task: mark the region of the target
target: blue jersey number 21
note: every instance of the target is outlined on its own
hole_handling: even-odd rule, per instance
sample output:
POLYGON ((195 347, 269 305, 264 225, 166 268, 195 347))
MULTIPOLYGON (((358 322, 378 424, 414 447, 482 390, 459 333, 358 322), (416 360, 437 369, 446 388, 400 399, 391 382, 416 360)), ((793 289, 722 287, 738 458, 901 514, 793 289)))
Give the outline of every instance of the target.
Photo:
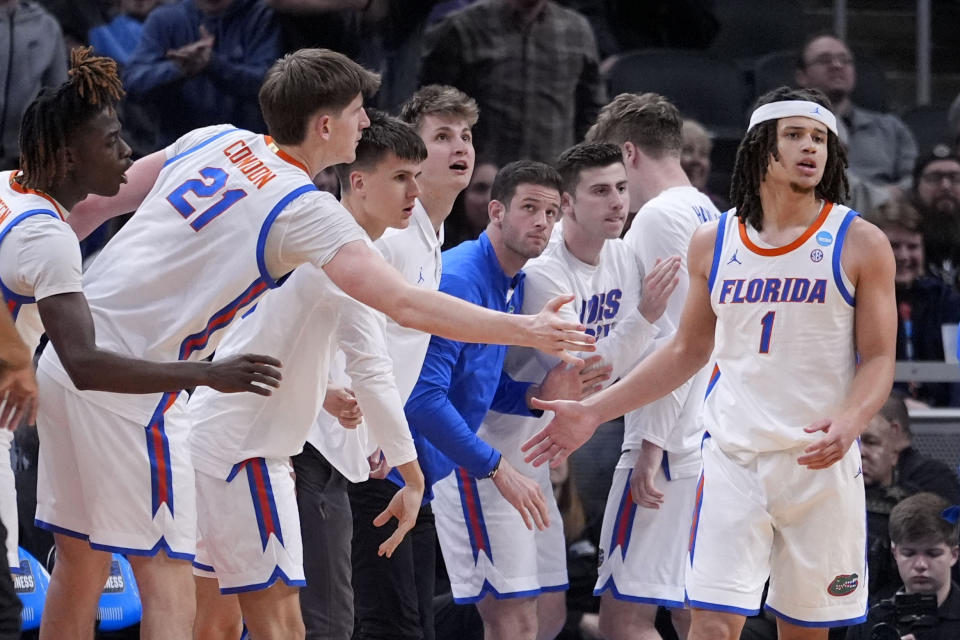
POLYGON ((195 212, 196 208, 186 200, 185 195, 190 192, 201 198, 211 198, 220 194, 220 198, 201 212, 189 225, 195 230, 199 231, 210 222, 248 194, 242 189, 234 189, 223 191, 228 175, 223 169, 207 167, 200 170, 200 174, 203 179, 193 179, 187 180, 174 190, 167 198, 172 205, 185 219, 195 212))
POLYGON ((775 311, 770 311, 765 314, 761 320, 762 329, 760 343, 759 352, 765 354, 769 353, 773 327, 775 318, 775 311))

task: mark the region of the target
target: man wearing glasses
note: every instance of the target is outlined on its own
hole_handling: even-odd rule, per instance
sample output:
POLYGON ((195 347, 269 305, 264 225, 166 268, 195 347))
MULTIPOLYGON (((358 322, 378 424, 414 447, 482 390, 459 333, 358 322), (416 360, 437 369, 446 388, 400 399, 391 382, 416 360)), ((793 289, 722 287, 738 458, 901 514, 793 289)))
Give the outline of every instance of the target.
MULTIPOLYGON (((831 101, 836 116, 840 140, 847 147, 848 172, 871 186, 882 187, 873 191, 886 191, 887 197, 910 191, 912 172, 917 156, 917 147, 914 137, 903 121, 897 115, 868 110, 854 104, 851 97, 856 85, 856 72, 853 54, 842 40, 830 34, 818 34, 809 39, 801 51, 795 74, 796 83, 799 87, 820 89, 831 101)), ((877 197, 874 203, 879 205, 884 198, 877 197)))

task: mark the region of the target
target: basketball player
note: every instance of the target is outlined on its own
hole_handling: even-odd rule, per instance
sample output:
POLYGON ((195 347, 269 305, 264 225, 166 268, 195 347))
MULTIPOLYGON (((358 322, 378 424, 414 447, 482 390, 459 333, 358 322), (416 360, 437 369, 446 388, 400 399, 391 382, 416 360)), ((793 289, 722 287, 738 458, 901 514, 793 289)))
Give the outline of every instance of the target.
MULTIPOLYGON (((380 500, 369 509, 378 513, 387 507, 398 488, 382 477, 370 479, 371 464, 382 470, 379 453, 372 462, 367 462, 368 448, 360 445, 364 429, 344 430, 335 416, 321 412, 303 453, 293 459, 304 544, 304 568, 307 584, 299 593, 308 639, 312 633, 333 640, 349 640, 353 633, 355 600, 360 626, 371 627, 368 616, 385 616, 380 596, 370 596, 383 582, 377 573, 359 569, 352 580, 351 536, 378 538, 370 547, 378 548, 384 532, 365 520, 354 527, 349 495, 361 495, 368 502, 380 500)), ((444 241, 444 224, 458 195, 467 187, 475 164, 471 130, 479 118, 475 100, 451 86, 428 85, 417 90, 400 108, 400 118, 417 131, 428 152, 417 182, 421 190, 406 228, 388 228, 375 244, 389 263, 398 270, 409 284, 429 290, 438 289, 441 272, 441 247, 444 241)), ((418 378, 430 335, 387 320, 387 345, 401 399, 406 402, 418 378)), ((427 506, 397 551, 398 557, 403 558, 423 538, 434 539, 432 517, 427 506)), ((334 384, 350 386, 342 365, 330 371, 334 384)), ((389 562, 377 557, 357 559, 392 567, 405 565, 403 561, 389 562)), ((426 562, 412 562, 416 571, 433 571, 426 562)))
POLYGON ((862 623, 866 613, 864 493, 858 448, 850 447, 885 400, 892 384, 896 322, 893 257, 883 233, 837 202, 846 192, 843 154, 828 101, 820 92, 782 88, 761 96, 738 154, 732 189, 735 210, 695 231, 688 257, 690 287, 680 327, 671 341, 642 362, 624 381, 582 403, 536 403, 558 413, 553 423, 525 444, 531 460, 563 459, 592 433, 599 422, 643 405, 678 387, 713 357, 715 362, 703 416, 707 431, 688 555, 686 593, 692 609, 690 639, 738 639, 745 617, 757 613, 765 580, 771 578, 766 606, 777 616, 780 638, 827 638, 828 627, 862 623))
MULTIPOLYGON (((607 502, 601 535, 601 565, 595 592, 601 596, 600 628, 607 639, 659 638, 654 626, 658 606, 670 607, 672 621, 680 637, 685 637, 690 618, 683 606, 686 541, 675 532, 689 529, 700 465, 701 409, 709 373, 707 366, 673 392, 625 416, 623 452, 616 469, 607 502)), ((686 256, 691 237, 701 224, 718 218, 720 214, 707 196, 692 187, 680 163, 682 119, 676 107, 659 94, 621 94, 603 108, 586 138, 613 143, 622 148, 632 203, 639 208, 624 239, 635 252, 646 272, 667 255, 686 256)), ((666 341, 676 331, 690 283, 685 258, 680 267, 678 286, 658 324, 660 341, 666 341)))
MULTIPOLYGON (((216 604, 217 581, 220 594, 237 594, 244 621, 255 638, 295 639, 305 637, 298 590, 304 583, 299 517, 289 457, 300 452, 321 408, 330 365, 338 346, 344 351, 353 375, 352 387, 368 424, 349 433, 369 435, 406 482, 374 524, 381 527, 392 514, 401 522, 379 551, 388 557, 414 523, 423 494, 424 483, 387 352, 385 316, 345 295, 318 266, 307 264, 297 268, 281 289, 267 293, 254 311, 230 327, 219 347, 216 358, 252 347, 283 356, 287 383, 264 403, 218 393, 196 392, 188 405, 194 422, 191 445, 197 480, 200 552, 196 561, 200 599, 198 622, 202 621, 216 604)), ((362 134, 354 163, 339 166, 344 204, 373 242, 387 229, 408 226, 419 189, 415 180, 427 151, 418 135, 406 124, 383 114, 370 112, 371 125, 362 134)), ((219 637, 214 629, 198 624, 200 638, 219 637)))
MULTIPOLYGON (((130 165, 130 149, 121 138, 115 107, 123 93, 114 60, 90 56, 90 49, 73 50, 69 80, 58 87, 45 90, 27 109, 21 128, 22 170, 0 173, 0 290, 31 356, 44 332, 62 355, 65 373, 79 388, 127 393, 150 393, 171 391, 211 384, 225 391, 253 391, 262 395, 270 392, 254 382, 275 386, 280 374, 269 365, 279 365, 274 359, 240 355, 215 366, 208 363, 146 362, 101 349, 96 342, 91 314, 82 290, 81 255, 76 235, 65 220, 73 206, 90 192, 107 195, 117 192, 130 165)), ((0 466, 0 513, 8 528, 7 555, 10 566, 19 573, 16 500, 13 473, 7 463, 0 466)), ((0 430, 0 458, 8 460, 12 431, 0 430)))
MULTIPOLYGON (((547 422, 543 419, 489 411, 477 436, 501 452, 511 465, 541 486, 550 515, 550 524, 544 530, 528 530, 519 514, 489 479, 472 479, 457 471, 437 483, 435 505, 437 531, 456 603, 475 603, 484 622, 486 639, 518 639, 555 638, 566 620, 563 590, 567 589, 566 548, 561 519, 546 467, 535 468, 523 461, 519 445, 547 422), (473 546, 479 538, 485 542, 479 551, 473 546)), ((566 309, 598 339, 597 352, 608 364, 603 379, 616 379, 634 364, 634 353, 651 344, 658 329, 652 324, 663 311, 675 284, 680 257, 662 261, 643 282, 643 270, 631 249, 619 238, 630 207, 626 173, 620 148, 612 144, 583 143, 564 151, 556 164, 563 183, 562 205, 563 217, 562 242, 551 243, 542 255, 526 264, 523 308, 533 308, 561 292, 574 292, 574 304, 566 309)), ((555 358, 543 357, 529 349, 510 348, 503 368, 515 380, 537 382, 558 363, 555 358)), ((602 380, 586 392, 599 390, 602 380)))
MULTIPOLYGON (((139 204, 137 213, 99 256, 84 277, 100 345, 138 357, 175 360, 200 359, 217 347, 223 329, 281 277, 306 261, 322 266, 341 288, 409 325, 473 340, 520 341, 563 350, 579 334, 549 311, 535 318, 493 314, 409 286, 363 242, 364 232, 332 196, 317 191, 310 178, 328 165, 352 160, 361 130, 369 124, 361 100, 378 87, 378 77, 341 55, 324 50, 303 50, 280 59, 268 72, 259 99, 271 136, 258 135, 225 125, 192 131, 164 150, 140 160, 131 170, 134 178, 112 203, 94 199, 107 216, 139 204)), ((59 553, 40 634, 44 638, 89 638, 99 589, 105 579, 111 550, 142 557, 138 580, 144 600, 143 638, 191 638, 195 602, 190 563, 195 553, 196 515, 187 437, 190 425, 183 398, 174 393, 131 396, 81 390, 72 382, 56 349, 47 349, 39 364, 38 383, 45 399, 38 416, 41 439, 37 524, 55 532, 59 553), (99 461, 105 458, 114 462, 108 474, 99 461)), ((80 220, 81 231, 94 218, 80 220)))

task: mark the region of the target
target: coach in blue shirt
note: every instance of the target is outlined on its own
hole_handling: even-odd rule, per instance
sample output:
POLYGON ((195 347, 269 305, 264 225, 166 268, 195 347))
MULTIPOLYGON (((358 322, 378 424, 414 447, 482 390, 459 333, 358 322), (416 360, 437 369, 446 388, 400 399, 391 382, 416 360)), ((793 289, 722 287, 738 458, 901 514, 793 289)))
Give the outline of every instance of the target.
MULTIPOLYGON (((378 547, 389 534, 370 525, 394 494, 391 483, 372 480, 351 490, 354 524, 353 553, 355 602, 359 625, 354 637, 363 640, 433 640, 434 567, 436 538, 429 500, 433 497, 431 486, 459 465, 476 477, 490 477, 507 500, 520 512, 528 526, 544 528, 547 517, 546 500, 538 484, 509 466, 499 453, 475 435, 488 409, 533 416, 526 403, 530 397, 567 397, 581 393, 581 369, 557 365, 539 386, 513 381, 503 371, 505 346, 470 344, 432 337, 419 377, 405 408, 426 482, 424 503, 415 526, 389 559, 377 557, 378 547)), ((554 224, 561 214, 561 178, 552 167, 538 162, 522 161, 506 165, 496 176, 491 190, 490 223, 478 240, 465 242, 443 254, 443 272, 439 290, 493 310, 519 312, 522 307, 524 263, 545 250, 554 224)), ((393 470, 387 479, 402 486, 402 478, 393 470)), ((560 305, 562 297, 550 303, 560 305)))
MULTIPOLYGON (((527 407, 529 396, 550 395, 554 380, 544 380, 545 389, 512 380, 502 369, 507 347, 499 345, 470 344, 433 336, 420 373, 420 377, 404 407, 427 484, 426 500, 432 498, 431 485, 449 474, 455 466, 463 466, 474 478, 493 477, 501 491, 530 524, 529 515, 539 525, 546 512, 540 510, 542 498, 536 483, 512 469, 496 450, 475 435, 488 410, 523 415, 538 415, 527 407)), ((540 162, 520 161, 506 165, 495 177, 489 206, 490 222, 487 229, 477 240, 465 242, 443 253, 443 273, 439 288, 443 292, 493 310, 518 313, 523 304, 523 264, 543 252, 560 212, 561 179, 554 169, 540 162)), ((401 485, 399 475, 391 472, 390 479, 401 485)))

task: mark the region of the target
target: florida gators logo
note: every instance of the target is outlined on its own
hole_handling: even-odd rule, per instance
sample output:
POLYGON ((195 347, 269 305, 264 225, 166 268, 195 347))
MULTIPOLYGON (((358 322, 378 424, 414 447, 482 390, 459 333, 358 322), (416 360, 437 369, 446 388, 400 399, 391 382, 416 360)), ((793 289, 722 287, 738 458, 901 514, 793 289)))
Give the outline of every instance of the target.
POLYGON ((843 574, 836 576, 827 588, 828 594, 839 597, 848 595, 854 592, 859 585, 858 574, 843 574))

